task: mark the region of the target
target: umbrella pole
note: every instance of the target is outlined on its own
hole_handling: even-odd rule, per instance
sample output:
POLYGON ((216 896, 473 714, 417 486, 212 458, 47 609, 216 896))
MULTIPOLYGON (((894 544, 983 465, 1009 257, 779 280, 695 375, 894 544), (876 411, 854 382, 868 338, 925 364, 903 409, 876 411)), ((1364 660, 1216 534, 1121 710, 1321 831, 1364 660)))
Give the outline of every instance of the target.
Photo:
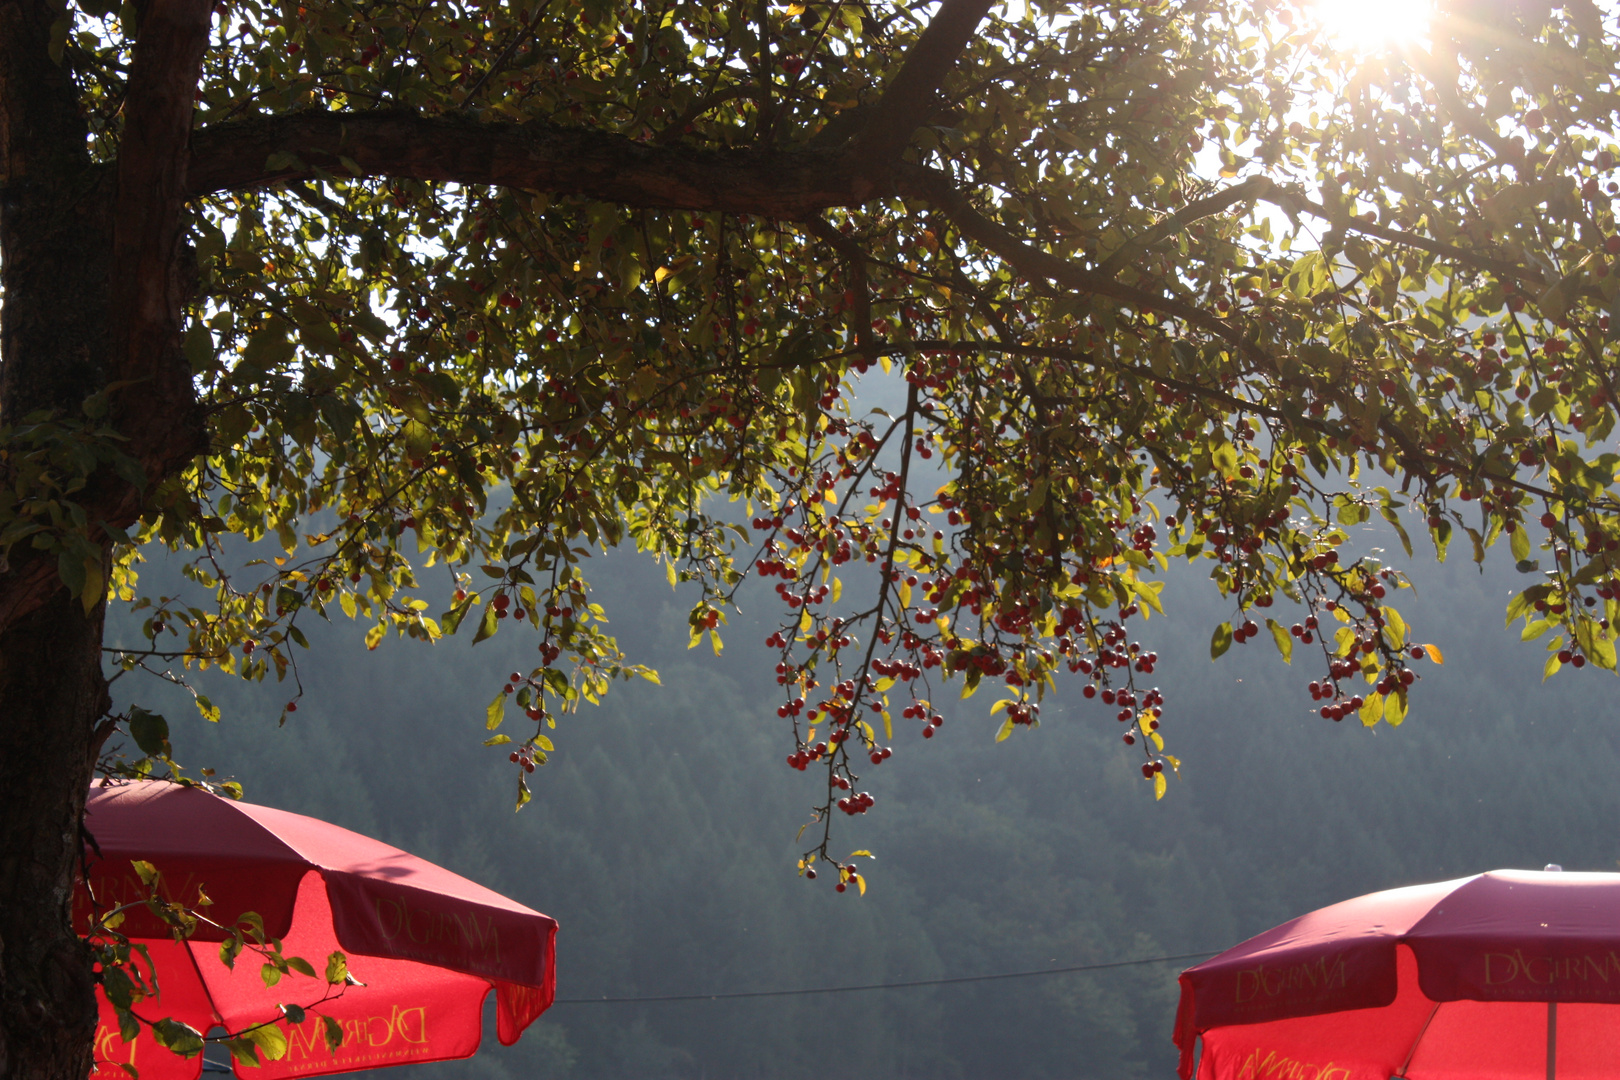
POLYGON ((1557 1001, 1549 1001, 1547 1005, 1546 1044, 1546 1080, 1555 1080, 1556 1072, 1557 1026, 1557 1001))

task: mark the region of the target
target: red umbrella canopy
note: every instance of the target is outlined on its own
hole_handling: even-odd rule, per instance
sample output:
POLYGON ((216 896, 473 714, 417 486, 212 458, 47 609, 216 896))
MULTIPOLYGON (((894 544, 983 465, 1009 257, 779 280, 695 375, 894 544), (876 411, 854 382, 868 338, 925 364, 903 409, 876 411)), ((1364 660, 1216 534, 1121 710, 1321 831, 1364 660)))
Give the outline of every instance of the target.
MULTIPOLYGON (((343 1043, 329 1052, 320 1020, 313 1012, 300 1024, 277 1020, 287 1054, 245 1074, 263 1080, 471 1056, 479 1045, 483 1002, 492 988, 497 995, 498 1039, 509 1046, 553 1002, 556 921, 409 853, 325 822, 162 782, 129 782, 91 789, 85 823, 101 854, 90 865, 88 886, 102 912, 148 895, 130 860, 149 861, 159 872, 163 897, 193 907, 205 893, 208 917, 224 924, 251 910, 262 916, 267 936, 283 939, 284 954, 305 958, 320 972, 332 951, 347 953, 349 970, 364 983, 317 1007, 342 1025, 343 1043)), ((249 952, 230 970, 218 956, 224 932, 204 926, 187 942, 175 943, 160 918, 134 907, 118 930, 149 947, 161 997, 134 1010, 149 1021, 171 1016, 202 1031, 221 1026, 233 1033, 281 1017, 280 1004, 308 1005, 325 992, 325 981, 294 974, 269 987, 249 952)), ((202 1058, 182 1059, 159 1046, 145 1027, 133 1042, 122 1043, 115 1013, 103 996, 97 1042, 98 1074, 128 1080, 118 1064, 134 1064, 143 1080, 196 1080, 202 1058)), ((87 920, 92 902, 81 886, 78 912, 87 920)))
POLYGON ((1183 1080, 1193 1077, 1195 1041, 1202 1038, 1198 1080, 1469 1080, 1620 1076, 1620 874, 1496 871, 1468 878, 1386 891, 1339 903, 1285 923, 1183 973, 1175 1035, 1183 1080))

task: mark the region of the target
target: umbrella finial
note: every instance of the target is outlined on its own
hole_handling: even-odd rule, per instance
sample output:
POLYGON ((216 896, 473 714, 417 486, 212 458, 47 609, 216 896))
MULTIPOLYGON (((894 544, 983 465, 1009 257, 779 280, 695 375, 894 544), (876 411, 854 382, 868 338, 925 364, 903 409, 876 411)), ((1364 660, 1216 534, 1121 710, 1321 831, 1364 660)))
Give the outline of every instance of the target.
POLYGON ((1563 868, 1560 864, 1552 863, 1548 863, 1544 868, 1544 872, 1562 872, 1563 868))

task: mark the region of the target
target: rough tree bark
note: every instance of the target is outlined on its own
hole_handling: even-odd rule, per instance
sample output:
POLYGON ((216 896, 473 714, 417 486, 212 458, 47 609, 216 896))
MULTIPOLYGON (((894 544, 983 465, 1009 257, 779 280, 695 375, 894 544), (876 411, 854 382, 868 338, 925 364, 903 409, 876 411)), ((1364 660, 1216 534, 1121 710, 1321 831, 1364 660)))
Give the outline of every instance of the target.
MULTIPOLYGON (((93 732, 108 703, 101 661, 101 609, 89 613, 57 582, 46 558, 19 556, 0 580, 0 763, 0 975, 0 1077, 84 1077, 90 1065, 96 1015, 88 953, 71 928, 70 913, 84 798, 91 774, 93 732)), ((99 189, 70 79, 48 59, 47 42, 53 12, 47 2, 0 3, 0 233, 5 301, 0 331, 0 420, 10 425, 38 410, 76 416, 83 398, 104 383, 109 360, 107 292, 111 253, 107 213, 97 211, 99 189)))
MULTIPOLYGON (((176 267, 191 105, 207 31, 209 3, 157 1, 146 10, 149 33, 138 43, 125 116, 128 134, 115 180, 90 160, 73 81, 49 56, 48 40, 56 9, 41 0, 0 2, 0 243, 5 301, 0 331, 0 421, 12 425, 41 412, 70 421, 81 417, 83 399, 121 378, 137 389, 113 400, 113 416, 151 481, 162 477, 204 448, 203 425, 178 347, 182 297, 176 267)), ((71 925, 72 888, 80 858, 83 806, 99 744, 98 725, 110 706, 102 665, 103 602, 86 609, 58 580, 54 557, 27 551, 0 570, 0 820, 0 1077, 81 1079, 91 1068, 96 1011, 89 955, 71 925)), ((112 475, 94 477, 84 497, 92 522, 126 525, 138 514, 139 489, 112 475)))

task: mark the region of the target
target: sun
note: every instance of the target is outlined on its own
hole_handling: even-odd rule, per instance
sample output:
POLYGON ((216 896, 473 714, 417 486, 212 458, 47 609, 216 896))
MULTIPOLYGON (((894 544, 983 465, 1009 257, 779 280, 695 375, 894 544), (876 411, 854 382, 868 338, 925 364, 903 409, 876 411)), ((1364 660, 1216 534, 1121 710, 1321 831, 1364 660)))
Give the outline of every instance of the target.
POLYGON ((1427 36, 1433 12, 1431 0, 1314 0, 1313 5, 1328 43, 1359 52, 1379 51, 1421 41, 1427 36))

